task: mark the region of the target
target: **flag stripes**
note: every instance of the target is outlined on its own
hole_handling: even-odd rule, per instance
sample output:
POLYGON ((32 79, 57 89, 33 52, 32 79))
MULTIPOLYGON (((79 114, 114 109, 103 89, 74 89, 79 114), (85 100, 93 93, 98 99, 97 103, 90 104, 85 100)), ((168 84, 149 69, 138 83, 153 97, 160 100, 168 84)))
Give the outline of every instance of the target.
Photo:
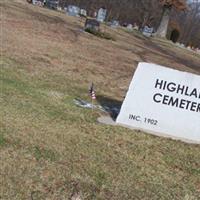
POLYGON ((93 100, 96 99, 96 95, 94 89, 94 84, 92 83, 90 87, 89 92, 90 95, 93 100))

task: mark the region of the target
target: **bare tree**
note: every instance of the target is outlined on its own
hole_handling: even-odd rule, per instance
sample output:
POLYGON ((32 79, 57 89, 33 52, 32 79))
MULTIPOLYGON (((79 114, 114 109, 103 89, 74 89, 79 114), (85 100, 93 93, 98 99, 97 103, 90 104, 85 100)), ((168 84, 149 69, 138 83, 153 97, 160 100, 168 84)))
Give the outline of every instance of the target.
POLYGON ((179 25, 180 29, 180 36, 179 41, 184 44, 196 47, 200 47, 200 0, 192 0, 194 1, 189 1, 188 7, 188 12, 184 12, 180 13, 174 12, 172 13, 171 20, 172 20, 176 21, 179 25))
POLYGON ((162 37, 166 37, 167 33, 168 26, 170 18, 170 15, 173 8, 174 8, 179 11, 182 11, 187 9, 187 5, 186 0, 159 0, 163 7, 162 17, 161 20, 160 24, 156 33, 156 35, 162 37))
POLYGON ((91 16, 96 11, 102 6, 106 8, 108 12, 107 16, 107 20, 119 20, 122 24, 123 22, 130 23, 137 23, 141 27, 148 25, 155 27, 158 27, 156 35, 166 38, 169 21, 170 20, 176 23, 180 29, 180 41, 188 45, 191 43, 194 47, 194 44, 200 45, 200 37, 199 30, 200 24, 199 13, 200 13, 199 9, 200 0, 137 0, 76 0, 58 0, 63 7, 71 4, 76 5, 85 9, 86 9, 91 16), (183 11, 187 9, 187 12, 176 12, 179 11, 183 11))

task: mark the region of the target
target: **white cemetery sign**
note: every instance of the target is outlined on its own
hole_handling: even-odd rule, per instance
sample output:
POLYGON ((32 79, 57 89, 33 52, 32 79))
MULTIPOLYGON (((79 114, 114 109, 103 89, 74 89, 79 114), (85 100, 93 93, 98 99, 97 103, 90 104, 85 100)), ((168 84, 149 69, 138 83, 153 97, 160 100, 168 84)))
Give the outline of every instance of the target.
POLYGON ((158 65, 146 63, 139 63, 122 106, 120 113, 117 119, 117 123, 134 128, 145 130, 148 132, 179 139, 200 143, 200 76, 167 68, 158 65))

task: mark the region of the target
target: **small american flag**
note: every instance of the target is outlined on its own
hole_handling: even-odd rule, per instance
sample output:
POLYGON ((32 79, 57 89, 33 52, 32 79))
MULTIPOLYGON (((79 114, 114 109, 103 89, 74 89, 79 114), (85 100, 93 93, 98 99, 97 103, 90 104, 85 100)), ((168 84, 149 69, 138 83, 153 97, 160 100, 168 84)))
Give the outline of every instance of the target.
POLYGON ((89 89, 89 93, 90 95, 93 100, 97 98, 96 97, 94 89, 94 84, 92 83, 89 89))

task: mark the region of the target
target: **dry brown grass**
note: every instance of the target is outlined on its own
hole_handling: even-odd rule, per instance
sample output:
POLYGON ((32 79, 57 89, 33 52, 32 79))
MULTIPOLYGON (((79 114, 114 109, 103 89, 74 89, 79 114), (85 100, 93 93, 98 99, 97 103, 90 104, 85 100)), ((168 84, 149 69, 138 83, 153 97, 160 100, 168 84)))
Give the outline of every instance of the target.
POLYGON ((116 101, 122 100, 134 71, 139 61, 153 62, 159 64, 182 70, 200 74, 200 60, 199 56, 181 49, 166 41, 155 39, 147 39, 136 33, 128 33, 121 29, 113 30, 103 25, 102 30, 108 32, 115 37, 116 41, 104 40, 81 31, 84 23, 81 19, 66 16, 65 14, 30 5, 21 0, 0 1, 1 13, 1 86, 0 111, 1 117, 0 152, 1 190, 0 199, 70 199, 74 194, 78 194, 84 199, 198 199, 200 194, 200 149, 199 145, 191 145, 180 142, 152 136, 139 132, 135 132, 119 127, 102 126, 96 123, 96 118, 100 113, 77 108, 72 101, 75 97, 87 98, 87 87, 92 80, 95 84, 98 95, 105 96, 116 101))
POLYGON ((3 53, 7 56, 16 59, 20 62, 24 62, 30 72, 33 74, 41 73, 40 68, 50 69, 61 73, 67 77, 73 78, 80 81, 84 84, 88 84, 91 80, 95 80, 96 83, 101 90, 106 91, 108 83, 112 91, 116 96, 115 91, 120 96, 121 92, 120 88, 126 88, 139 61, 153 62, 159 64, 199 74, 200 72, 200 64, 199 57, 191 54, 164 41, 157 41, 145 40, 127 33, 122 30, 112 30, 106 26, 101 28, 105 30, 116 37, 117 42, 111 41, 103 40, 89 34, 81 31, 83 27, 84 22, 79 19, 68 17, 66 15, 36 7, 23 3, 24 8, 19 4, 8 3, 2 4, 3 10, 3 18, 0 23, 3 23, 3 53))

